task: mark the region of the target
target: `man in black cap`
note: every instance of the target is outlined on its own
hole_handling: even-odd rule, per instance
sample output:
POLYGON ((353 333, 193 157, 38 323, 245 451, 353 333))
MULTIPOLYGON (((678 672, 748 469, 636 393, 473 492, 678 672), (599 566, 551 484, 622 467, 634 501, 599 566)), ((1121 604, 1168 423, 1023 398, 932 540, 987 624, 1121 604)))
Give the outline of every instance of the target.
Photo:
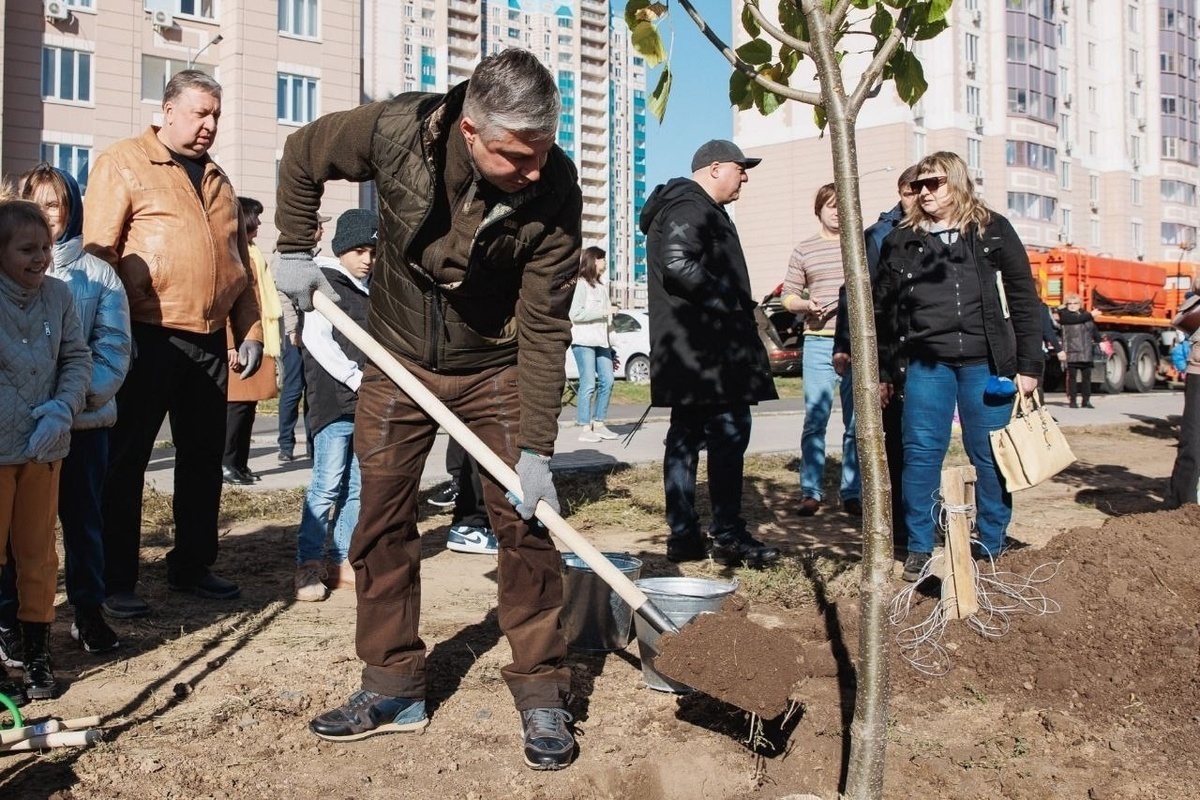
POLYGON ((750 405, 777 397, 765 349, 758 336, 749 276, 737 232, 723 206, 738 199, 748 171, 762 160, 748 157, 731 141, 713 140, 702 145, 692 157, 692 178, 677 178, 655 188, 641 215, 640 228, 647 235, 648 283, 651 344, 651 403, 672 408, 663 464, 668 526, 667 558, 674 562, 702 560, 709 554, 720 564, 761 568, 778 560, 780 552, 751 537, 741 516, 743 463, 751 429, 750 405), (700 443, 706 443, 712 516, 707 538, 701 534, 694 496, 700 443))

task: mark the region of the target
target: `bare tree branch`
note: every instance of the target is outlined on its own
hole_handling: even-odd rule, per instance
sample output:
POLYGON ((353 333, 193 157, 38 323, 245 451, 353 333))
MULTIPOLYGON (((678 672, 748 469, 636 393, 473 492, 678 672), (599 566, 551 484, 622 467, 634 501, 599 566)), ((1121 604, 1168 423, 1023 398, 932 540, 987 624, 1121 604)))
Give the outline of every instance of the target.
POLYGON ((848 98, 851 113, 855 119, 866 98, 875 96, 878 92, 877 84, 887 62, 895 52, 901 41, 908 34, 907 27, 911 15, 909 9, 903 9, 900 14, 897 23, 872 60, 860 76, 858 84, 848 98))
POLYGON ((849 10, 851 6, 852 0, 838 0, 829 14, 830 28, 834 30, 838 30, 842 28, 849 10))
POLYGON ((808 57, 812 57, 812 51, 809 43, 791 36, 787 33, 770 22, 762 13, 756 3, 746 2, 745 6, 758 25, 779 42, 808 57))
POLYGON ((728 61, 737 70, 762 87, 780 96, 818 107, 824 103, 819 93, 794 89, 765 77, 758 73, 753 66, 742 60, 710 27, 689 0, 677 0, 697 25, 701 32, 728 61))

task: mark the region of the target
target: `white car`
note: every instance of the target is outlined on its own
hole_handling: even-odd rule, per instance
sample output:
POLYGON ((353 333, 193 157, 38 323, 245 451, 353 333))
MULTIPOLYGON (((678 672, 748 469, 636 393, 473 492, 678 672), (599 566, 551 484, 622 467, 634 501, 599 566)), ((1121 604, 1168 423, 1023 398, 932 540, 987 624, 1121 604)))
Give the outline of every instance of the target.
MULTIPOLYGON (((611 339, 618 359, 618 364, 615 374, 615 378, 622 378, 634 383, 648 383, 650 379, 650 347, 648 313, 643 310, 625 310, 614 313, 611 339)), ((568 349, 566 360, 566 375, 568 380, 578 380, 578 369, 573 353, 568 349)))

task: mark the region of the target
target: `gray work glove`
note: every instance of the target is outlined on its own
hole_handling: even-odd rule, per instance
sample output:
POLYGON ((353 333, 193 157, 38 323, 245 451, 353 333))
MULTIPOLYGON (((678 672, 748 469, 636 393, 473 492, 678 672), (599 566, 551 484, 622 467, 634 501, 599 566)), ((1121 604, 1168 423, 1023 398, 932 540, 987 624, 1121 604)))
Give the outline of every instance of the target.
POLYGON ((321 291, 332 300, 336 302, 340 299, 310 254, 306 252, 280 253, 273 266, 273 275, 277 289, 288 297, 300 311, 309 312, 313 310, 312 297, 314 291, 321 291))
POLYGON ((536 504, 543 499, 556 513, 561 511, 550 469, 550 457, 522 449, 515 471, 519 477, 522 500, 516 504, 516 511, 522 519, 529 520, 534 516, 536 504))
POLYGON ((25 457, 30 460, 43 463, 48 461, 50 454, 64 445, 69 437, 73 416, 68 406, 60 400, 54 399, 35 407, 31 413, 36 422, 35 428, 32 434, 25 452, 25 457))
POLYGON ((249 378, 256 373, 262 364, 263 356, 263 343, 252 340, 244 340, 238 349, 238 358, 240 379, 244 380, 249 378))

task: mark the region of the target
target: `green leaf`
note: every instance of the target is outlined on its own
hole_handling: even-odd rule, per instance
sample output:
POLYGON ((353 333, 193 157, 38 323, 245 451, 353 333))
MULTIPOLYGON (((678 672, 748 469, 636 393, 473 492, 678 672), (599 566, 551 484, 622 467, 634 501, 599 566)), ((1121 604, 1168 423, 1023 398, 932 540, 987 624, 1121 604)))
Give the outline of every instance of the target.
POLYGON ((729 98, 732 105, 743 111, 748 110, 754 105, 754 99, 751 89, 751 82, 749 77, 740 71, 734 70, 730 76, 729 87, 729 98))
POLYGON ((953 1, 951 0, 932 0, 929 6, 929 10, 926 15, 927 22, 935 22, 944 21, 953 1))
POLYGON ((764 90, 759 97, 758 109, 763 116, 767 116, 775 112, 782 104, 782 100, 779 96, 768 90, 764 90))
POLYGON ((895 82, 897 93, 904 102, 911 106, 921 98, 929 86, 924 77, 922 64, 916 56, 906 49, 900 47, 889 61, 895 82))
POLYGON ((624 18, 627 26, 630 30, 634 29, 639 21, 637 16, 637 12, 650 6, 650 0, 628 0, 624 12, 624 18))
POLYGON ((919 41, 928 40, 936 37, 949 27, 949 22, 944 19, 937 22, 933 22, 917 26, 913 34, 913 39, 919 41))
POLYGON ((827 124, 827 119, 823 106, 814 106, 813 111, 813 120, 818 129, 824 131, 827 124))
POLYGON ((795 38, 805 41, 809 40, 807 21, 800 10, 798 0, 779 0, 778 7, 778 19, 781 28, 795 38))
POLYGON ((666 54, 663 42, 655 26, 648 22, 638 22, 631 32, 631 42, 635 50, 646 59, 647 67, 652 68, 666 60, 666 54))
POLYGON ((661 123, 665 116, 668 101, 673 78, 669 65, 664 67, 657 83, 650 97, 647 105, 649 110, 661 123))
POLYGON ((742 25, 746 32, 753 38, 757 38, 761 33, 761 29, 750 11, 751 2, 746 2, 743 6, 741 16, 742 25))
POLYGON ((752 65, 758 65, 770 62, 772 59, 772 48, 769 42, 759 39, 755 39, 747 42, 736 49, 737 55, 745 62, 752 65))
POLYGON ((870 32, 880 43, 890 35, 895 25, 895 18, 884 7, 878 6, 875 11, 871 21, 870 32))
POLYGON ((779 64, 781 71, 781 75, 785 80, 793 74, 803 57, 801 53, 785 45, 781 45, 779 53, 779 64))
POLYGON ((666 5, 660 2, 655 2, 642 9, 639 9, 636 13, 636 17, 638 21, 644 21, 652 23, 656 23, 666 16, 668 10, 666 5))

